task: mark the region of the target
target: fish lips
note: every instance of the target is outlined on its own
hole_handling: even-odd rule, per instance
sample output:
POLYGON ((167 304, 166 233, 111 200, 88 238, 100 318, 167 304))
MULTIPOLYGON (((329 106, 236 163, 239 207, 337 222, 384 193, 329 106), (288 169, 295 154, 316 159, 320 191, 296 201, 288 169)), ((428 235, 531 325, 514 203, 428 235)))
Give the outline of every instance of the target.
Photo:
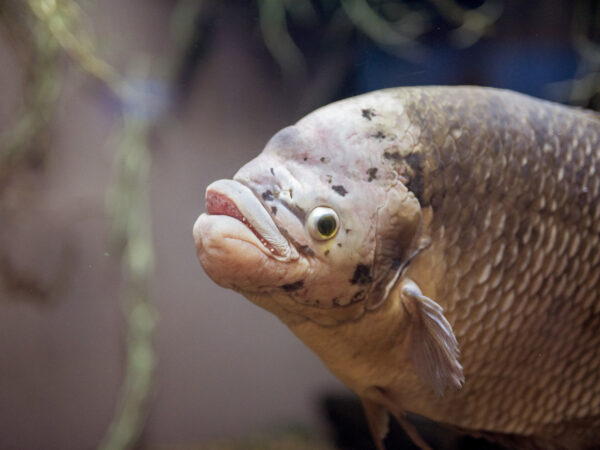
POLYGON ((209 275, 220 284, 230 284, 223 278, 235 278, 239 270, 248 273, 249 267, 261 266, 267 261, 289 262, 299 258, 296 250, 281 233, 269 213, 253 192, 243 184, 232 180, 219 180, 206 187, 206 214, 200 215, 194 225, 193 232, 198 258, 209 275))

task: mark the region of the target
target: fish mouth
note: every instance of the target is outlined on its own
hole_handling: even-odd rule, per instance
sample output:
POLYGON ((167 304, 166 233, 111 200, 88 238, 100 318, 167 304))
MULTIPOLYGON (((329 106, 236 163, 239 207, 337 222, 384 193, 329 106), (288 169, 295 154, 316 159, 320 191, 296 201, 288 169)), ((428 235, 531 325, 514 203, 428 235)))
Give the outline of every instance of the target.
MULTIPOLYGON (((269 213, 251 190, 246 186, 236 181, 225 179, 216 181, 209 185, 206 190, 206 213, 211 216, 227 216, 236 219, 248 229, 250 230, 258 242, 249 242, 258 246, 268 255, 280 261, 287 261, 295 259, 299 256, 295 249, 281 233, 269 213)), ((240 233, 240 239, 248 241, 247 233, 240 233)))

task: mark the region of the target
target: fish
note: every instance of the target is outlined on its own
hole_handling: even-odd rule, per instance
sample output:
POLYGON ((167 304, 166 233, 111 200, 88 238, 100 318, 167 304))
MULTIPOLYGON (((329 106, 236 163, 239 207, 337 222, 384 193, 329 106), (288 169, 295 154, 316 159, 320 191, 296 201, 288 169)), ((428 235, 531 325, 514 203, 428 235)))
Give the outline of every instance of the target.
POLYGON ((572 449, 597 448, 600 442, 600 118, 595 112, 549 102, 506 90, 471 86, 396 87, 361 95, 326 105, 276 133, 258 156, 239 169, 232 179, 218 180, 206 187, 205 210, 192 227, 197 255, 206 274, 220 286, 234 290, 279 318, 362 402, 376 447, 382 450, 390 416, 397 418, 420 448, 431 447, 406 419, 407 412, 417 414, 459 430, 516 448, 572 449))

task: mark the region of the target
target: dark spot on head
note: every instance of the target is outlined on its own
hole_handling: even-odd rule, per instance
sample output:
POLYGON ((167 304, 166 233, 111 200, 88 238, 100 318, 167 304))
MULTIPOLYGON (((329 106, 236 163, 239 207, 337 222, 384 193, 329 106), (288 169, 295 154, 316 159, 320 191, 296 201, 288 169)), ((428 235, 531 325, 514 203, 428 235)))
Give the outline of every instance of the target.
POLYGON ((390 160, 397 162, 401 160, 401 156, 399 152, 398 151, 394 152, 391 152, 385 151, 383 156, 384 156, 385 159, 390 160))
POLYGON ((371 119, 372 121, 372 117, 376 116, 376 115, 375 111, 371 108, 361 109, 362 117, 363 117, 370 121, 371 119))
POLYGON ((300 289, 304 287, 304 283, 303 279, 293 283, 287 284, 282 285, 281 288, 287 292, 292 292, 300 289))
POLYGON ((325 163, 329 163, 330 161, 331 160, 327 157, 324 156, 320 158, 320 162, 325 163))
POLYGON ((347 234, 348 234, 353 230, 349 229, 347 229, 345 230, 347 234))
POLYGON ((271 209, 273 215, 275 216, 277 213, 277 208, 276 206, 272 206, 271 209))
POLYGON ((327 179, 327 181, 330 185, 332 182, 332 176, 330 175, 326 175, 327 179))
POLYGON ((363 264, 357 264, 356 268, 352 278, 350 281, 352 284, 356 284, 363 285, 370 283, 372 281, 372 277, 370 273, 370 266, 363 264))
POLYGON ((384 158, 392 162, 396 171, 398 171, 408 180, 406 184, 407 189, 413 193, 418 200, 421 206, 428 206, 424 200, 425 181, 424 180, 424 165, 425 159, 422 153, 416 152, 403 156, 397 151, 385 151, 383 155, 384 158))
POLYGON ((316 298, 315 303, 318 307, 319 306, 321 302, 319 301, 321 300, 317 299, 316 298))
MULTIPOLYGON (((376 179, 376 175, 378 170, 378 168, 374 167, 367 169, 367 173, 369 177, 368 180, 368 182, 370 182, 374 179, 376 179)), ((384 155, 385 157, 385 154, 384 155)))
POLYGON ((307 245, 300 245, 297 247, 299 252, 305 254, 309 256, 314 256, 314 251, 307 245))
POLYGON ((283 235, 295 246, 300 253, 310 256, 314 256, 315 254, 313 250, 307 245, 302 245, 295 239, 290 234, 287 230, 286 228, 280 227, 280 230, 283 235))
POLYGON ((378 132, 372 135, 373 138, 381 140, 385 138, 385 134, 381 131, 376 131, 378 132))
POLYGON ((342 246, 342 244, 341 243, 337 243, 337 246, 341 248, 342 246))
POLYGON ((424 161, 424 156, 420 153, 411 153, 406 156, 405 159, 406 164, 410 167, 412 172, 409 177, 409 180, 406 187, 414 194, 422 206, 428 206, 424 204, 424 167, 423 169, 424 161))
POLYGON ((270 172, 274 177, 275 173, 274 175, 274 170, 271 166, 270 171, 270 172))
POLYGON ((330 251, 328 248, 324 253, 325 256, 328 256, 330 252, 330 251))
POLYGON ((424 158, 423 154, 419 152, 414 152, 416 153, 411 153, 407 155, 406 154, 405 160, 409 166, 415 170, 420 169, 423 164, 424 160, 424 158))
POLYGON ((271 190, 264 191, 261 195, 264 201, 272 201, 273 199, 273 194, 271 190))
POLYGON ((294 203, 288 202, 280 198, 280 202, 304 224, 306 219, 306 211, 294 203))
POLYGON ((307 161, 308 158, 305 156, 303 157, 303 161, 307 161))
POLYGON ((332 186, 332 188, 335 192, 342 196, 344 196, 349 192, 341 185, 336 185, 332 186))

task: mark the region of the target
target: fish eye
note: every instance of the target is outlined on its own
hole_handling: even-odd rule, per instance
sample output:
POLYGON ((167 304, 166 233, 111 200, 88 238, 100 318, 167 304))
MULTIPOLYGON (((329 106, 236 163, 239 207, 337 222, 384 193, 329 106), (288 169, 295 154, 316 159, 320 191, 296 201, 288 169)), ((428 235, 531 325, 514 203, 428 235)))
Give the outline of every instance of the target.
POLYGON ((313 209, 308 216, 307 225, 310 235, 317 240, 328 240, 335 236, 339 228, 339 218, 336 212, 332 208, 320 206, 313 209))

